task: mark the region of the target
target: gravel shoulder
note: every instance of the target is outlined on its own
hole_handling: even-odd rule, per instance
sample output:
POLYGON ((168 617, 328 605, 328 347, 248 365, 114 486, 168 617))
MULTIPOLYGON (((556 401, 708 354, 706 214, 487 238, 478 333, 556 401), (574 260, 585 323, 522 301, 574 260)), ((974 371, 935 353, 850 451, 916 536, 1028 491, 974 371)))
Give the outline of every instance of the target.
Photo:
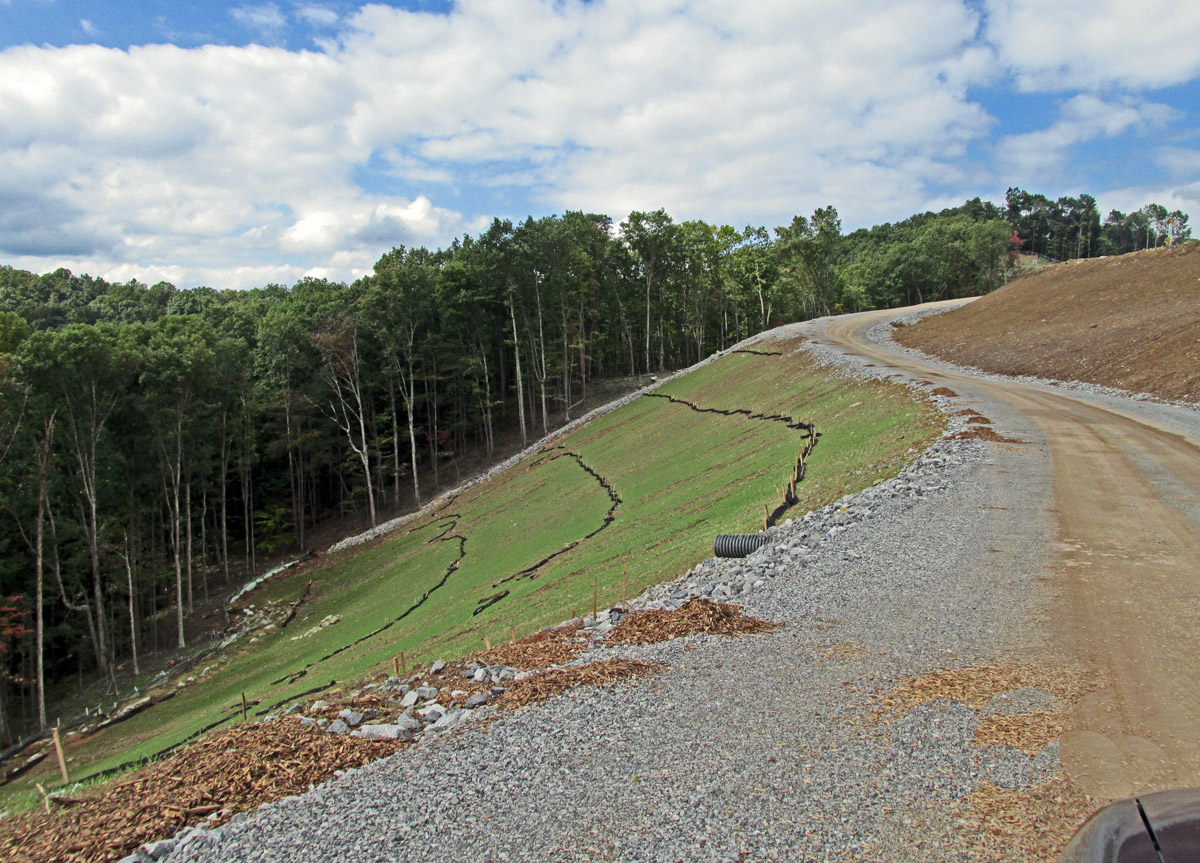
MULTIPOLYGON (((171 861, 644 860, 971 860, 979 823, 964 815, 963 802, 984 792, 1031 793, 1061 774, 1056 737, 1033 751, 996 743, 980 733, 995 715, 1038 713, 1060 700, 1049 688, 995 682, 1031 678, 987 671, 1035 668, 1047 653, 1044 573, 1052 538, 1044 513, 1051 503, 1049 452, 1038 426, 1025 415, 963 385, 951 408, 966 404, 988 416, 997 432, 1022 444, 942 439, 900 476, 772 530, 770 544, 745 560, 709 561, 638 599, 642 607, 677 604, 693 594, 738 602, 749 614, 784 624, 771 634, 735 639, 695 636, 646 647, 596 647, 579 662, 621 656, 669 663, 661 673, 629 685, 580 689, 488 724, 474 721, 304 794, 277 802, 216 829, 189 832, 164 859, 171 861), (943 668, 993 681, 958 697, 891 698, 910 679, 935 679, 943 668)), ((851 375, 895 374, 827 345, 825 320, 789 328, 817 339, 813 350, 851 375)), ((1029 859, 1017 844, 1009 846, 1010 859, 1029 859)), ((963 431, 965 420, 957 416, 949 432, 963 431)))

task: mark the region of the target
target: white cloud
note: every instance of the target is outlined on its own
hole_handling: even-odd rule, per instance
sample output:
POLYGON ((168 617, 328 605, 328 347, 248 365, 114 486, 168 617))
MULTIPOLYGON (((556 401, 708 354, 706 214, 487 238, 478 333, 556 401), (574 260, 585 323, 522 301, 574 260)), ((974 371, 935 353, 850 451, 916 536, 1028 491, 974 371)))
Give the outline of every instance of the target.
POLYGON ((94 25, 89 19, 80 19, 79 24, 84 33, 88 35, 92 35, 97 31, 94 25))
POLYGON ((1107 100, 1088 94, 1081 94, 1065 101, 1060 107, 1060 118, 1048 128, 1028 133, 1004 137, 996 145, 999 161, 1009 181, 1019 184, 1035 184, 1054 180, 1061 172, 1076 145, 1095 140, 1114 137, 1133 130, 1144 131, 1164 125, 1178 116, 1178 112, 1166 105, 1133 99, 1107 100))
POLYGON ((234 19, 244 26, 266 34, 274 34, 282 30, 287 24, 285 16, 274 2, 270 2, 257 6, 241 6, 233 8, 230 12, 234 19))
POLYGON ((317 4, 303 4, 296 9, 296 16, 300 19, 305 21, 314 27, 329 28, 335 26, 339 20, 338 13, 333 9, 317 4))
MULTIPOLYGON (((370 89, 369 110, 356 113, 350 131, 365 140, 413 140, 411 154, 433 164, 521 160, 516 176, 535 184, 548 207, 585 206, 620 215, 635 207, 661 206, 714 219, 754 210, 774 216, 827 203, 841 170, 865 160, 873 167, 867 173, 892 179, 917 162, 936 175, 988 126, 986 114, 966 98, 965 85, 991 75, 991 53, 972 44, 978 21, 960 3, 923 0, 886 6, 861 2, 831 8, 819 3, 756 2, 734 9, 723 3, 661 3, 646 7, 563 4, 553 13, 534 0, 469 1, 449 16, 424 16, 379 6, 367 7, 352 19, 339 56, 370 89)), ((858 189, 855 202, 864 204, 879 191, 858 189)), ((910 188, 927 178, 897 178, 910 188)))
MULTIPOLYGON (((1102 220, 1113 208, 1125 213, 1133 212, 1150 203, 1160 204, 1170 211, 1178 210, 1194 212, 1200 200, 1200 181, 1176 186, 1143 186, 1129 187, 1107 190, 1097 196, 1102 220)), ((1193 223, 1192 228, 1195 235, 1199 226, 1193 223)))
POLYGON ((1022 86, 1030 90, 1053 90, 1115 86, 1134 90, 1160 87, 1187 82, 1200 74, 1200 5, 1169 0, 1059 0, 1049 3, 1038 0, 986 0, 988 38, 996 47, 1001 60, 1013 70, 1022 86))
MULTIPOLYGON (((48 269, 63 261, 112 278, 140 272, 180 282, 243 286, 319 272, 346 279, 362 273, 393 243, 439 245, 488 223, 491 212, 458 212, 443 196, 482 187, 556 211, 582 208, 622 218, 631 210, 665 207, 676 217, 774 225, 828 203, 837 204, 848 227, 905 216, 954 185, 983 186, 968 149, 989 135, 994 121, 969 95, 971 85, 996 81, 1001 62, 1012 63, 1012 46, 995 36, 1001 18, 992 7, 993 47, 980 41, 978 16, 961 0, 849 0, 834 7, 817 0, 668 0, 639 4, 569 0, 460 0, 446 16, 370 4, 343 18, 321 3, 245 5, 232 12, 239 22, 271 37, 286 33, 287 16, 333 30, 319 52, 262 47, 14 48, 0 53, 0 198, 56 215, 17 231, 0 226, 5 252, 48 269), (353 178, 367 165, 403 192, 391 197, 358 187, 353 178)), ((1163 107, 1131 99, 1068 98, 1054 127, 1006 142, 1017 153, 1066 153, 1078 142, 1164 121, 1163 107)))

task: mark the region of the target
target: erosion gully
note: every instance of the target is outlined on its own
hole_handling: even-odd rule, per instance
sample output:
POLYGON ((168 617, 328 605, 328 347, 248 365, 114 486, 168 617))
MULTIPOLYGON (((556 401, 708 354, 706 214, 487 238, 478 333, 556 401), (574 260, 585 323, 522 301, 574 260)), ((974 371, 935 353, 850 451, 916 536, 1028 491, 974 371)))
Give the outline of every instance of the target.
POLYGON ((1194 685, 1200 662, 1200 444, 1194 431, 1139 409, 1138 403, 1099 404, 1085 396, 1012 380, 986 379, 897 353, 867 340, 866 330, 897 313, 881 312, 835 320, 825 328, 825 340, 886 367, 942 385, 982 402, 974 407, 986 413, 988 403, 1005 405, 1031 420, 1049 448, 1052 472, 1050 520, 1057 546, 1046 555, 1044 608, 1033 611, 1046 619, 1051 652, 1094 669, 1103 685, 1075 707, 1061 740, 1061 758, 1065 775, 1087 795, 1117 797, 1154 789, 1200 784, 1200 687, 1194 685))

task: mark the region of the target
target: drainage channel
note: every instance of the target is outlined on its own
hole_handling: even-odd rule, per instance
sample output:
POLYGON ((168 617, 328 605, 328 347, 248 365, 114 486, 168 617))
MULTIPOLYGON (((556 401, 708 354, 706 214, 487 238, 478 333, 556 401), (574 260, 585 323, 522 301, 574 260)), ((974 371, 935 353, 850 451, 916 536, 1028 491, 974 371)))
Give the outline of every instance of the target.
POLYGON ((663 393, 644 393, 645 397, 665 399, 674 404, 679 404, 699 413, 714 414, 724 416, 742 416, 750 419, 779 422, 785 423, 789 428, 798 429, 809 429, 811 424, 798 421, 789 416, 754 412, 744 409, 731 409, 703 408, 689 401, 663 393))
POLYGON ((272 685, 293 683, 307 675, 310 669, 386 631, 404 619, 424 604, 435 591, 444 585, 459 567, 466 554, 466 537, 451 531, 456 530, 461 515, 457 513, 449 513, 440 518, 449 522, 438 536, 428 540, 426 544, 457 541, 459 546, 457 558, 448 565, 440 580, 417 601, 401 614, 375 630, 336 650, 308 664, 302 669, 272 681, 272 685))
MULTIPOLYGON (((815 446, 819 435, 813 422, 798 421, 791 417, 779 414, 755 412, 745 409, 723 409, 702 407, 692 402, 665 393, 644 393, 648 397, 664 399, 687 408, 697 413, 712 414, 731 417, 740 416, 750 419, 785 423, 788 428, 805 432, 805 441, 794 464, 791 477, 780 496, 779 504, 771 511, 769 504, 765 505, 764 518, 764 529, 776 524, 779 518, 799 500, 796 490, 797 485, 805 478, 807 459, 815 446)), ((742 351, 748 353, 762 353, 754 351, 742 351)))
MULTIPOLYGON (((536 579, 545 565, 574 549, 580 544, 596 536, 604 530, 614 521, 616 512, 623 501, 610 483, 583 460, 582 456, 561 446, 553 448, 562 451, 544 457, 534 462, 534 466, 547 464, 559 458, 571 458, 605 490, 612 503, 605 515, 600 526, 580 539, 570 542, 557 551, 547 556, 530 566, 495 581, 493 587, 524 578, 536 579)), ((502 594, 498 594, 480 601, 481 607, 476 609, 476 614, 507 596, 508 590, 502 594)))

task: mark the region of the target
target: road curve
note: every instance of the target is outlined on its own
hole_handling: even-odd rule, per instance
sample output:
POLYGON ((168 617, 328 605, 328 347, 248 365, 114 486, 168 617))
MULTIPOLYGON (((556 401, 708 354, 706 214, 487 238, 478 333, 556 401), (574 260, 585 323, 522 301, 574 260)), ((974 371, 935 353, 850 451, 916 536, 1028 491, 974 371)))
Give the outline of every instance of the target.
POLYGON ((895 310, 834 319, 824 329, 825 340, 874 363, 966 393, 984 403, 972 405, 986 414, 988 402, 1020 413, 1040 431, 1051 457, 1053 502, 1047 513, 1055 545, 1045 556, 1046 608, 1030 610, 1048 620, 1047 642, 1052 654, 1094 671, 1103 685, 1077 705, 1061 738, 1061 759, 1068 778, 1085 794, 1113 798, 1154 789, 1200 784, 1200 608, 1200 440, 1190 431, 1131 399, 1118 406, 1038 385, 976 376, 868 341, 864 331, 880 321, 897 316, 895 310))

